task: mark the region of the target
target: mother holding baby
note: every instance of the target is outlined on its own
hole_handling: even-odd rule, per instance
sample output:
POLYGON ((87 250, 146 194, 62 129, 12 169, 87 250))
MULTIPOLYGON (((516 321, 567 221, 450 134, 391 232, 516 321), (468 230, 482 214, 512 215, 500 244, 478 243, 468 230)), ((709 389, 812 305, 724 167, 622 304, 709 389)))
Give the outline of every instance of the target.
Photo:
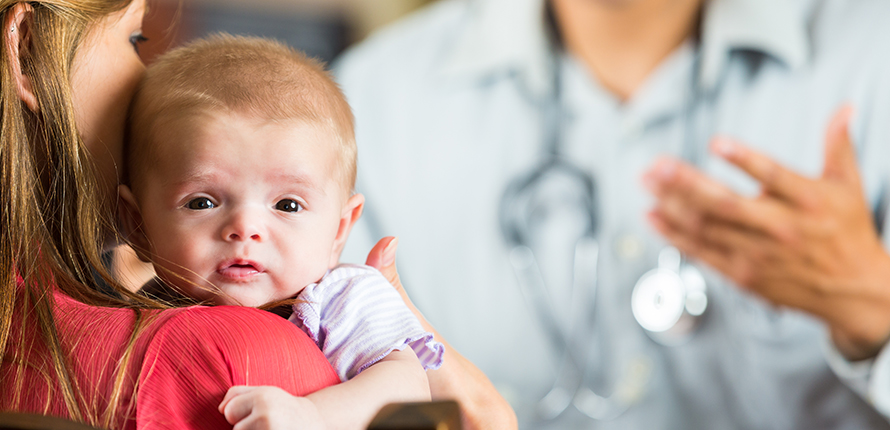
MULTIPOLYGON (((339 382, 336 374, 313 342, 294 325, 273 314, 249 308, 227 307, 174 308, 128 291, 108 275, 101 262, 100 253, 118 241, 112 216, 120 170, 127 107, 144 68, 137 54, 146 0, 52 0, 23 2, 2 0, 2 63, 0 75, 0 241, 0 411, 19 411, 59 416, 105 428, 224 428, 238 422, 238 428, 268 428, 262 417, 243 413, 264 398, 238 386, 275 386, 303 400, 289 406, 297 416, 326 427, 336 427, 332 411, 313 402, 313 393, 339 382)), ((429 377, 433 398, 455 398, 462 404, 465 422, 472 428, 499 428, 516 426, 512 411, 479 370, 449 348, 444 366, 429 377)), ((395 280, 393 248, 383 241, 370 253, 369 263, 383 269, 390 280, 395 280)))

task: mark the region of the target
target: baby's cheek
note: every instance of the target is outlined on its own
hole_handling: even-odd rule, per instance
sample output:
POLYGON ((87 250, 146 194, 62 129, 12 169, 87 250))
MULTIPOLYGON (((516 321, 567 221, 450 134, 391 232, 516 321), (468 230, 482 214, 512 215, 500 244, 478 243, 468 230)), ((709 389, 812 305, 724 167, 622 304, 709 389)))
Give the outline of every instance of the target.
MULTIPOLYGON (((202 270, 201 263, 205 258, 203 249, 208 247, 200 245, 204 242, 188 239, 184 233, 179 235, 171 235, 153 244, 155 251, 156 265, 160 265, 169 271, 180 275, 187 278, 191 278, 195 277, 195 272, 201 274, 202 270)), ((170 233, 180 233, 172 231, 170 233)))
POLYGON ((190 240, 186 238, 183 240, 177 240, 170 244, 170 260, 183 266, 189 271, 196 272, 201 275, 208 275, 202 272, 206 271, 214 264, 209 259, 209 253, 211 249, 210 244, 205 241, 197 240, 190 240))

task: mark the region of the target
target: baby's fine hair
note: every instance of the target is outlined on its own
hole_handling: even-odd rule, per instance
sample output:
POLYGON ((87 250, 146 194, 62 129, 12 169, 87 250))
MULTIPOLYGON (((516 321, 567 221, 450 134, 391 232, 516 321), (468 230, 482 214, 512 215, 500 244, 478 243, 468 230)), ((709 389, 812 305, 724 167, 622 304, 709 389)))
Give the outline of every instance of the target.
POLYGON ((128 182, 132 182, 158 160, 152 148, 159 143, 159 133, 175 120, 199 120, 191 115, 223 112, 263 120, 303 120, 328 128, 338 137, 339 173, 341 182, 350 192, 355 184, 356 156, 353 115, 345 97, 322 64, 281 43, 268 39, 217 34, 172 50, 158 58, 148 69, 137 90, 130 112, 126 161, 128 182))

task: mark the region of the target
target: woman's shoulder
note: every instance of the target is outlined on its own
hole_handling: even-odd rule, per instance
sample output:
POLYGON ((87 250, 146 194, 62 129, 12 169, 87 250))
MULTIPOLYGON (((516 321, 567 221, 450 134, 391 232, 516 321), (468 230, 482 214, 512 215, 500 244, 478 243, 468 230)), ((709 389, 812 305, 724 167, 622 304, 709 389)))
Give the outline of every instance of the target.
POLYGON ((222 428, 227 425, 217 409, 229 387, 240 385, 275 385, 294 395, 303 396, 322 388, 338 383, 339 379, 319 349, 304 333, 282 318, 270 313, 251 308, 223 306, 219 307, 196 307, 165 311, 149 342, 139 375, 137 422, 139 428, 222 428))
POLYGON ((186 308, 163 311, 170 314, 163 315, 161 326, 157 327, 148 347, 147 354, 182 355, 184 351, 202 356, 205 360, 209 358, 216 358, 232 364, 251 358, 257 360, 263 357, 294 356, 310 362, 319 348, 303 332, 283 318, 268 312, 246 307, 228 306, 207 307, 203 306, 194 306, 186 308))
POLYGON ((179 372, 187 362, 199 366, 206 370, 214 368, 227 374, 232 385, 256 385, 260 378, 266 383, 274 382, 282 367, 296 373, 307 372, 320 378, 319 382, 324 382, 327 376, 333 376, 332 382, 339 381, 314 342, 293 324, 274 314, 249 307, 223 306, 213 307, 195 306, 187 308, 171 310, 169 315, 164 316, 162 324, 156 328, 147 348, 143 367, 157 366, 159 361, 167 361, 176 365, 179 372))

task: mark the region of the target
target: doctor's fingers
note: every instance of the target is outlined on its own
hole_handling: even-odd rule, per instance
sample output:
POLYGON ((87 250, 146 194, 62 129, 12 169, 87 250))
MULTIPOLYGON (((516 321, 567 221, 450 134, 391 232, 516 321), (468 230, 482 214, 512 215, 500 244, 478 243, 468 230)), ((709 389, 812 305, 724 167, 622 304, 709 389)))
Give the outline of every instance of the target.
POLYGON ((695 232, 685 231, 663 219, 657 212, 652 212, 649 217, 653 225, 665 238, 685 254, 713 268, 740 286, 755 291, 766 296, 770 296, 771 289, 779 285, 787 286, 791 282, 809 283, 814 276, 807 269, 790 258, 786 250, 769 237, 736 225, 710 221, 703 222, 701 227, 695 232))
POLYGON ((806 205, 808 201, 807 197, 812 189, 815 180, 807 178, 790 170, 766 155, 728 138, 718 137, 711 144, 711 150, 729 162, 745 172, 760 183, 766 193, 798 205, 806 205))
POLYGON ((688 231, 679 229, 661 216, 657 211, 653 211, 648 214, 648 219, 650 223, 666 240, 674 246, 682 253, 692 258, 705 264, 721 273, 726 274, 732 266, 732 254, 727 249, 723 249, 713 245, 704 243, 698 235, 691 235, 688 231))
POLYGON ((732 226, 711 224, 704 227, 701 234, 700 247, 706 249, 721 250, 724 262, 720 272, 739 286, 757 293, 775 304, 806 308, 806 304, 819 297, 824 285, 823 273, 812 266, 811 256, 785 247, 771 238, 742 230, 732 226))
POLYGON ((744 197, 688 165, 673 160, 665 159, 657 162, 644 177, 644 182, 657 198, 656 206, 676 223, 694 228, 702 218, 714 218, 724 222, 738 224, 751 230, 767 232, 774 235, 786 234, 787 223, 793 222, 793 214, 784 202, 767 196, 752 198, 744 197), (666 169, 668 173, 663 173, 661 169, 666 169), (671 163, 675 165, 664 166, 671 163))
MULTIPOLYGON (((693 231, 687 230, 662 218, 663 225, 654 224, 662 235, 683 253, 706 264, 741 286, 750 287, 759 284, 763 263, 769 259, 771 253, 767 253, 763 236, 735 225, 712 222, 703 222, 699 228, 693 231)), ((660 216, 657 212, 653 212, 654 217, 660 216)))
POLYGON ((708 225, 727 225, 752 234, 769 236, 783 242, 796 242, 798 237, 797 214, 784 203, 768 198, 745 198, 728 191, 721 196, 716 196, 690 191, 686 193, 672 193, 661 198, 656 204, 655 210, 677 228, 682 228, 693 234, 701 234, 700 230, 708 225))

